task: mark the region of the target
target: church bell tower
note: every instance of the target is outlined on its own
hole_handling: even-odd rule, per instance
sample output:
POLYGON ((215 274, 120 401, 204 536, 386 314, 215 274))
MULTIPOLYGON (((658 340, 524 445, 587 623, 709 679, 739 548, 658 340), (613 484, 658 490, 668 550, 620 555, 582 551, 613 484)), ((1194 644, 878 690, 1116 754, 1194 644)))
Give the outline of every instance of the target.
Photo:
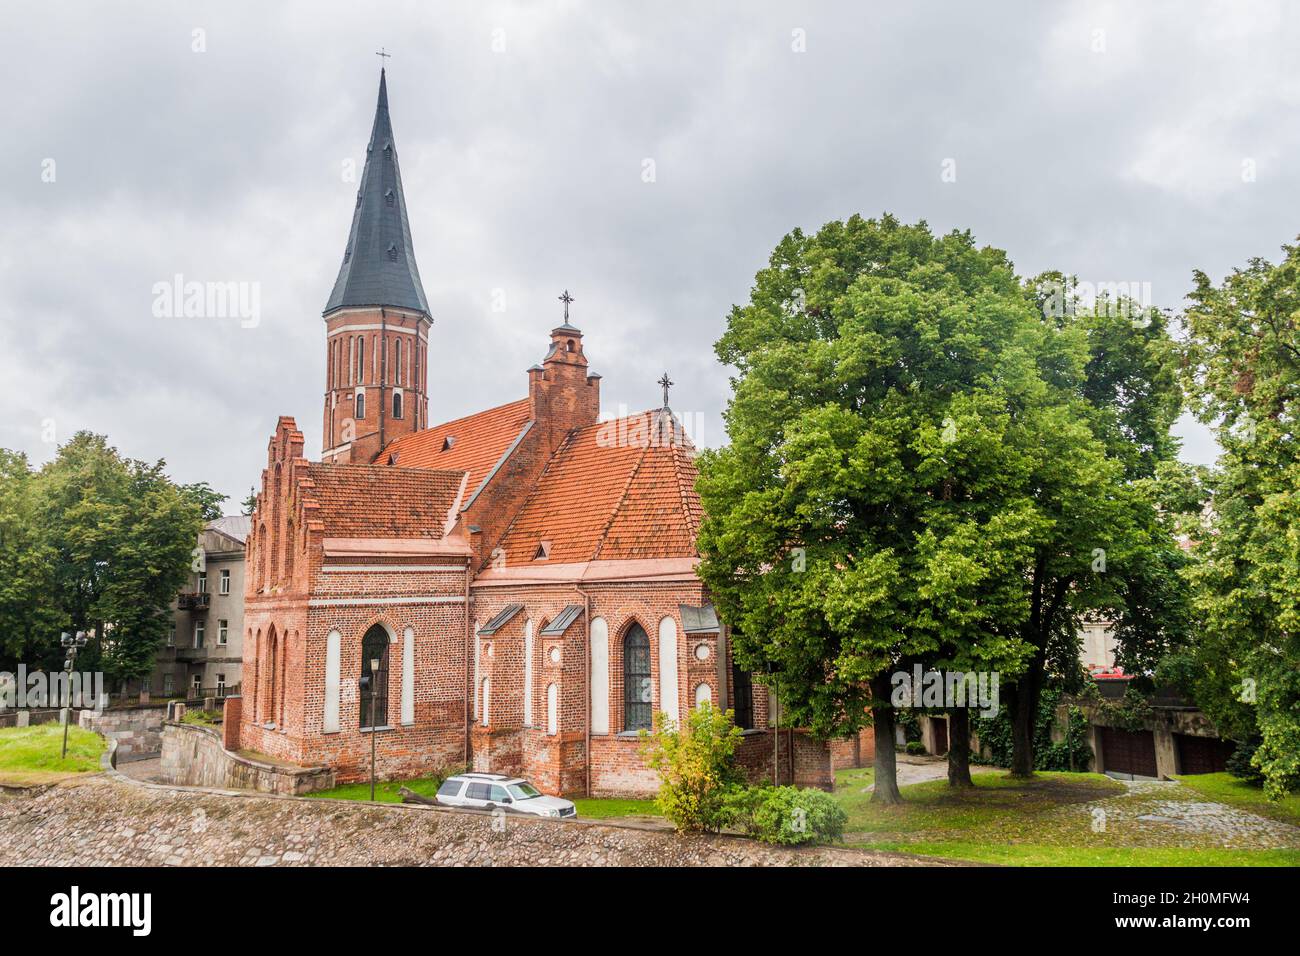
POLYGON ((385 71, 381 69, 377 106, 343 260, 324 312, 327 352, 322 461, 371 463, 392 440, 427 427, 427 349, 431 318, 415 258, 389 110, 385 71))

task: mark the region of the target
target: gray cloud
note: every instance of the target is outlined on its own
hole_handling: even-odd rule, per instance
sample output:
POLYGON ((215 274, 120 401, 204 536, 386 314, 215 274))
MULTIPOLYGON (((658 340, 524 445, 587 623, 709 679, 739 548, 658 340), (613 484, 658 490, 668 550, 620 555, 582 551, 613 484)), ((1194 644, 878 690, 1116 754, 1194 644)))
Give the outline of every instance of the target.
MULTIPOLYGON (((41 423, 53 420, 59 441, 81 427, 106 432, 127 455, 167 459, 178 480, 208 480, 237 501, 258 476, 277 414, 293 414, 318 450, 324 357, 321 311, 340 261, 356 187, 342 176, 345 161, 360 163, 373 111, 380 44, 390 49, 390 98, 418 259, 434 316, 430 414, 440 420, 518 397, 559 313, 555 296, 567 286, 609 409, 654 405, 661 371, 674 376, 673 407, 700 417, 701 443, 720 444, 728 377, 711 352, 731 304, 745 300, 752 277, 783 233, 861 212, 972 230, 979 241, 1007 249, 1023 275, 1058 267, 1088 280, 1151 282, 1155 305, 1179 308, 1196 267, 1216 276, 1295 237, 1300 175, 1288 161, 1300 144, 1300 75, 1291 64, 1300 28, 1284 4, 927 4, 882 6, 745 2, 707 7, 591 4, 255 4, 7 5, 0 19, 0 80, 10 92, 0 106, 0 370, 13 398, 0 425, 0 444, 49 458, 41 423), (188 279, 258 283, 262 322, 246 330, 234 319, 155 319, 152 287, 179 273, 188 279), (956 161, 956 183, 940 179, 944 160, 956 161), (43 160, 56 161, 56 182, 42 182, 43 160), (642 182, 643 160, 655 160, 656 182, 642 182), (792 51, 793 30, 805 31, 806 53, 792 51), (194 30, 203 29, 207 52, 193 53, 194 30), (505 291, 506 312, 490 309, 496 289, 505 291), (1242 182, 1245 161, 1256 166, 1257 181, 1242 182)), ((1215 450, 1208 431, 1188 424, 1185 457, 1209 461, 1215 450)))

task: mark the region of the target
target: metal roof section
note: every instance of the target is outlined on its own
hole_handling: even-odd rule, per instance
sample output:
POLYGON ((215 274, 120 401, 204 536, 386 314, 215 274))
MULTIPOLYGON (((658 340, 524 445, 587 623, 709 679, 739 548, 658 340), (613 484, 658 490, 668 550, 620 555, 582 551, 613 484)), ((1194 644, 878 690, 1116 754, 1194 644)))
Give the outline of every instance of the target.
POLYGON ((522 603, 509 603, 476 633, 481 636, 490 636, 506 624, 518 613, 524 608, 522 603))
POLYGON ((357 202, 341 267, 324 311, 326 315, 336 310, 351 307, 388 307, 409 309, 428 315, 428 307, 415 258, 389 111, 385 74, 382 69, 375 116, 357 196, 357 202))
POLYGON ((544 628, 539 632, 543 636, 561 636, 583 611, 583 605, 574 604, 567 606, 544 628))
POLYGON ((715 633, 719 631, 720 625, 714 606, 709 604, 702 607, 687 605, 678 605, 684 631, 688 634, 699 633, 715 633))

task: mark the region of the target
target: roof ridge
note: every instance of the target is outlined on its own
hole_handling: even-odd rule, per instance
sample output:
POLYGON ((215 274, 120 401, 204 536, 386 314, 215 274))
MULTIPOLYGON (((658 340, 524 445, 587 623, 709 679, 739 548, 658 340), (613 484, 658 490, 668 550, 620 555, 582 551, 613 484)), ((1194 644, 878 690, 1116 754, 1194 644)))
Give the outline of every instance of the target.
POLYGON ((603 526, 598 541, 592 560, 599 560, 605 545, 609 530, 627 498, 628 493, 640 470, 652 445, 648 442, 642 448, 636 464, 631 470, 620 495, 603 526))

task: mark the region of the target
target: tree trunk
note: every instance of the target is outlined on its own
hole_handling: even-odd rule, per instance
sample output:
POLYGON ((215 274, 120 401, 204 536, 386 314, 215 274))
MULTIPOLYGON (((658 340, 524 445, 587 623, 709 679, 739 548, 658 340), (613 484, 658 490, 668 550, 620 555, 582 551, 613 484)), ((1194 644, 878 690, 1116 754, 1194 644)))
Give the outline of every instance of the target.
POLYGON ((970 771, 970 734, 969 709, 965 707, 955 707, 949 711, 948 782, 950 787, 958 788, 973 787, 970 771))
POLYGON ((1034 736, 1044 662, 1036 655, 1026 672, 1017 682, 1012 701, 1012 739, 1013 747, 1011 776, 1027 778, 1033 776, 1034 760, 1034 736))
POLYGON ((890 702, 891 684, 886 673, 872 680, 872 707, 875 743, 874 770, 874 783, 871 803, 896 804, 902 802, 897 781, 895 743, 895 716, 890 702))

